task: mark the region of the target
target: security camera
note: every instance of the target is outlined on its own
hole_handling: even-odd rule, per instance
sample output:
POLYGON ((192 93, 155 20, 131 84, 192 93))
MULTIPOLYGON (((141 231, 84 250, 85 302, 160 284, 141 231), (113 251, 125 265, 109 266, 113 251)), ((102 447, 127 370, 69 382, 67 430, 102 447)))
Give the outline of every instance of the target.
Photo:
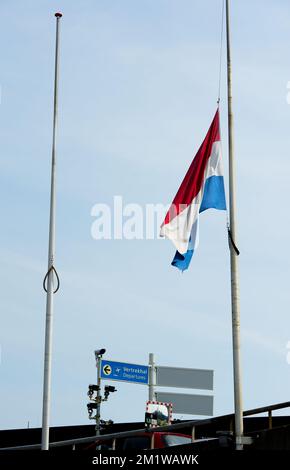
POLYGON ((113 386, 105 386, 105 391, 108 391, 110 394, 110 392, 114 392, 117 391, 115 387, 113 386))
POLYGON ((107 400, 109 396, 110 393, 117 391, 115 387, 113 386, 105 386, 105 393, 104 391, 105 400, 107 400))
POLYGON ((93 396, 96 391, 97 393, 100 389, 100 387, 101 386, 92 384, 90 385, 89 385, 88 389, 88 393, 87 393, 90 399, 92 399, 93 396))
POLYGON ((89 419, 94 419, 93 414, 93 410, 97 410, 98 408, 98 404, 96 403, 88 403, 87 406, 88 413, 89 417, 89 419))
POLYGON ((96 408, 98 408, 98 404, 96 403, 88 403, 87 406, 88 410, 98 409, 96 408))
POLYGON ((102 348, 103 349, 95 350, 95 357, 98 357, 104 355, 106 351, 106 349, 102 348))

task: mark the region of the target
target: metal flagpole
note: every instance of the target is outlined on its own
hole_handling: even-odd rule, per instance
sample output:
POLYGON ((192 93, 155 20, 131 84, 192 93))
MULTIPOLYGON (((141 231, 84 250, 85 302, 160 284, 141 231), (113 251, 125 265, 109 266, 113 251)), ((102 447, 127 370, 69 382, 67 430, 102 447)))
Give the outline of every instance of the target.
POLYGON ((55 58, 54 94, 53 134, 52 149, 51 183, 50 206, 49 240, 48 259, 48 270, 44 280, 44 287, 47 293, 46 310, 45 344, 44 363, 43 401, 42 424, 42 450, 49 450, 49 429, 51 374, 52 346, 53 309, 53 295, 56 291, 54 284, 54 276, 58 277, 54 267, 55 253, 55 205, 56 195, 55 184, 56 162, 56 141, 57 119, 58 97, 58 80, 59 58, 59 24, 62 14, 56 12, 56 35, 55 58))
POLYGON ((234 389, 235 413, 235 424, 236 450, 243 450, 243 445, 242 441, 243 433, 243 425, 242 390, 240 353, 240 310, 239 283, 238 250, 236 246, 236 219, 235 212, 236 206, 235 183, 234 141, 233 117, 232 104, 232 79, 231 56, 230 29, 230 21, 229 0, 226 0, 226 24, 227 46, 227 74, 228 96, 228 134, 229 156, 229 196, 230 214, 229 235, 231 274, 231 290, 232 314, 233 359, 234 389))

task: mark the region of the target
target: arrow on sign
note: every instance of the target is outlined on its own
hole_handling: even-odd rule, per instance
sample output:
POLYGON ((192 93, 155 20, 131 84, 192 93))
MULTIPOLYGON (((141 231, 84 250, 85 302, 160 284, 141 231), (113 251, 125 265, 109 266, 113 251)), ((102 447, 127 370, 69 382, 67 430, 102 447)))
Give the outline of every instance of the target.
POLYGON ((106 375, 110 375, 112 371, 111 367, 107 364, 107 365, 104 366, 103 370, 106 375))

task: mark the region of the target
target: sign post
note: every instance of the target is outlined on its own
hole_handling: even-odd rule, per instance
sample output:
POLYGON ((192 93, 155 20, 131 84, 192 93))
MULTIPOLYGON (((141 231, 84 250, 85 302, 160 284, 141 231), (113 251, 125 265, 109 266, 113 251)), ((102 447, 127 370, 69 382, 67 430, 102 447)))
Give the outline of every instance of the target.
POLYGON ((150 402, 155 401, 156 397, 155 396, 156 374, 156 370, 154 358, 154 354, 153 353, 149 353, 149 383, 148 392, 149 390, 148 398, 150 402))

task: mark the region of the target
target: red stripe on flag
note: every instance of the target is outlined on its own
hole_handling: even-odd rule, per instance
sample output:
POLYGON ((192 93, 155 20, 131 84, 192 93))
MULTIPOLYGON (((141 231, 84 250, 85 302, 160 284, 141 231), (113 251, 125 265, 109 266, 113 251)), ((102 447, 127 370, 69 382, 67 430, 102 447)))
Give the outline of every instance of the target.
POLYGON ((204 179, 204 175, 207 163, 208 160, 211 154, 213 143, 220 140, 219 121, 219 110, 217 110, 213 120, 205 138, 191 164, 169 209, 164 220, 163 225, 167 224, 190 204, 200 191, 204 179))

